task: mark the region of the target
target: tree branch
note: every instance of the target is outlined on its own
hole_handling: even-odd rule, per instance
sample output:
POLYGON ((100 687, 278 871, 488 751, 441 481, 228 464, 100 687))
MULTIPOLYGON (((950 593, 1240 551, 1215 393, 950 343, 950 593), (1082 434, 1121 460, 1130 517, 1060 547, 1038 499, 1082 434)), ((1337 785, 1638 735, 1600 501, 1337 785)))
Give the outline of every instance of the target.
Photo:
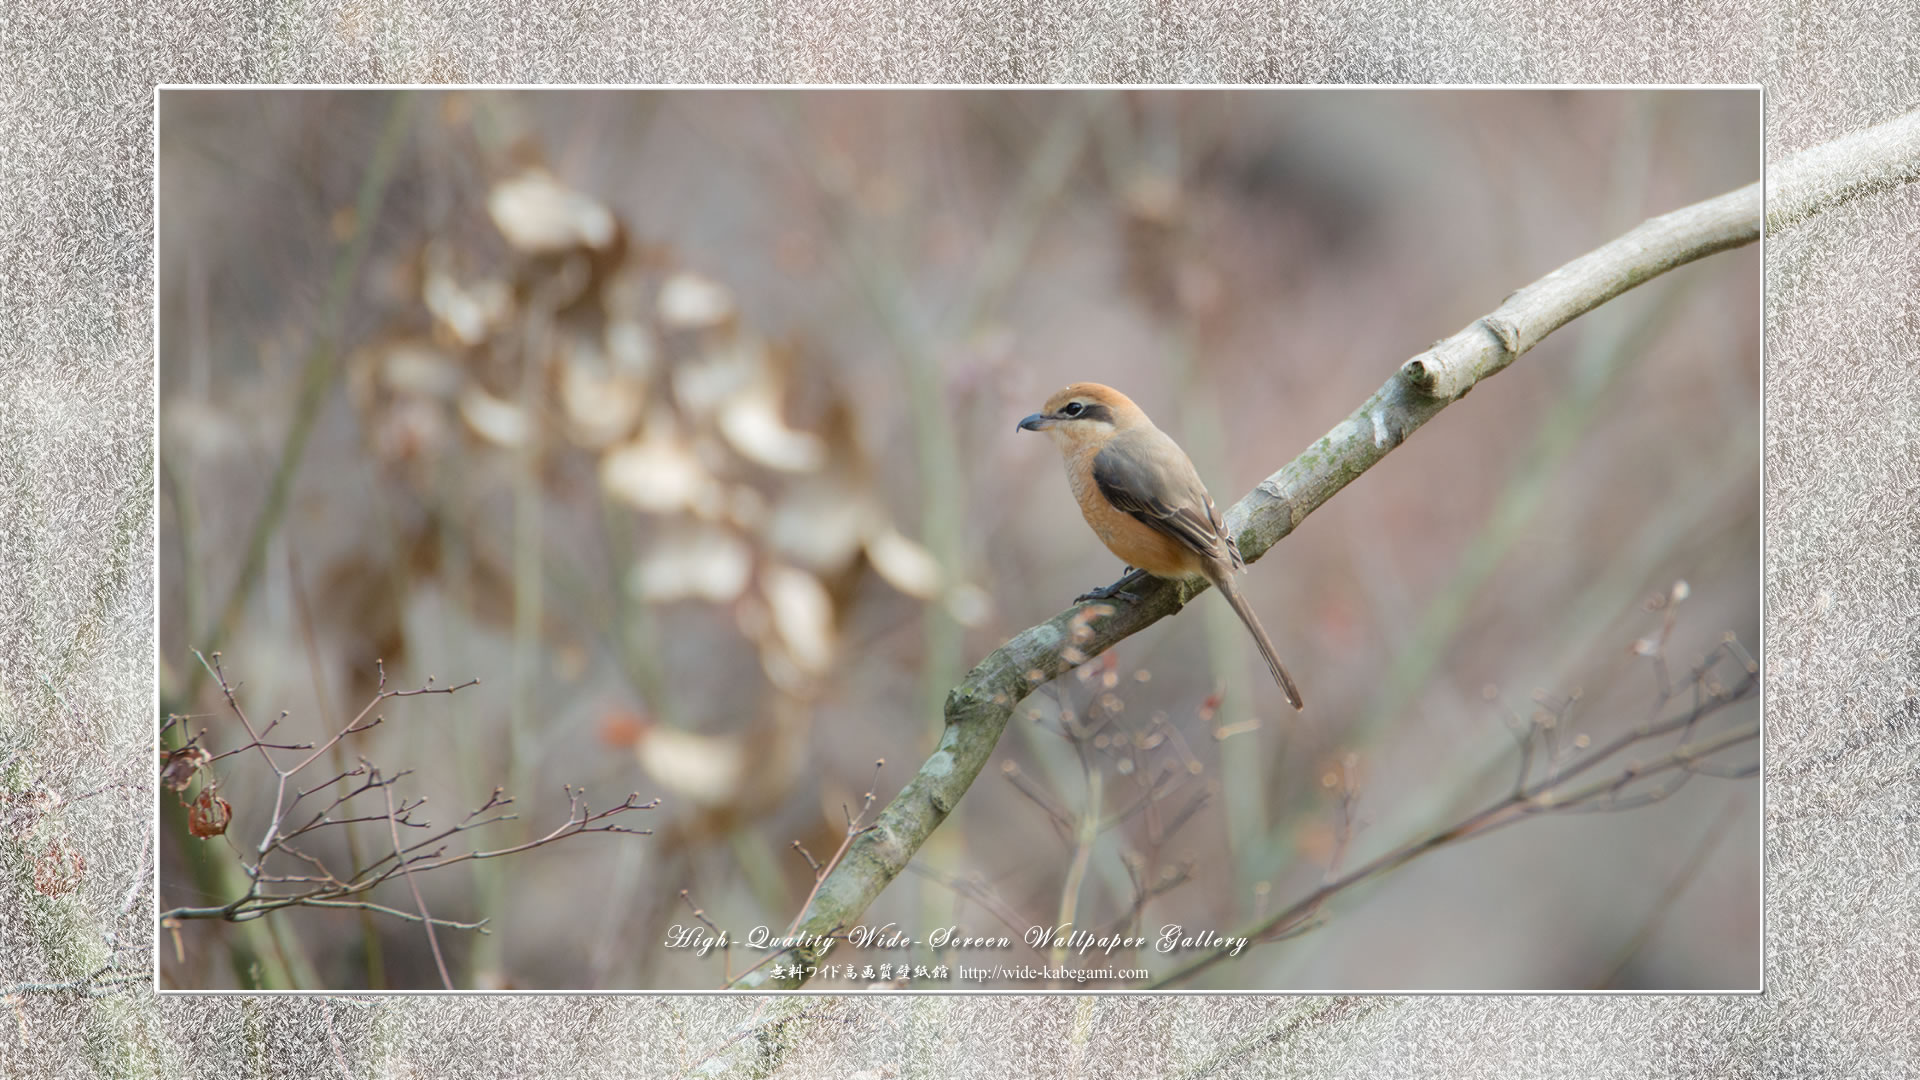
POLYGON ((1804 151, 1784 161, 1769 166, 1766 215, 1767 233, 1781 232, 1846 201, 1920 181, 1920 109, 1915 109, 1884 123, 1849 134, 1804 151))
MULTIPOLYGON (((1409 360, 1345 420, 1227 510, 1226 519, 1247 562, 1254 562, 1317 509, 1446 407, 1577 316, 1677 266, 1758 240, 1762 213, 1761 185, 1756 183, 1648 221, 1510 295, 1496 310, 1409 360)), ((1080 604, 1013 637, 974 668, 945 701, 946 728, 936 750, 816 890, 798 925, 803 940, 819 941, 853 924, 945 819, 989 759, 1015 707, 1039 686, 1178 610, 1208 585, 1198 578, 1179 582, 1152 580, 1136 588, 1139 598, 1129 604, 1080 604)), ((1920 110, 1802 153, 1772 169, 1768 228, 1783 229, 1849 199, 1920 179, 1920 110)), ((757 971, 741 988, 798 988, 805 975, 772 979, 757 971)), ((801 971, 819 962, 818 945, 791 949, 801 971)))

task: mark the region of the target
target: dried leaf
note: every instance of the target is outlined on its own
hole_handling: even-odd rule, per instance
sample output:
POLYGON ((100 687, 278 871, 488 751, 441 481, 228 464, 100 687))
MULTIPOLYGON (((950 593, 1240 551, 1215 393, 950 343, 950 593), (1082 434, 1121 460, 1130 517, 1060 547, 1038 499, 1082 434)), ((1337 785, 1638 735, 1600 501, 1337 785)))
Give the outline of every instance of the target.
POLYGON ((530 254, 552 254, 580 248, 602 249, 612 242, 617 225, 611 211, 594 199, 566 187, 545 171, 536 169, 495 185, 488 197, 487 211, 510 245, 530 254))
POLYGON ((676 436, 672 422, 659 413, 645 424, 641 439, 613 449, 601 457, 600 481, 608 493, 642 510, 655 513, 670 513, 685 509, 708 515, 725 505, 719 483, 694 452, 676 436))
POLYGON ((592 448, 604 447, 628 435, 639 417, 643 402, 643 383, 627 374, 608 372, 592 346, 584 345, 569 352, 561 366, 559 395, 568 423, 568 434, 579 445, 592 448))
POLYGON ((218 796, 209 787, 189 807, 188 826, 190 834, 197 838, 205 839, 224 834, 232 816, 231 806, 225 799, 218 796))
POLYGON ((721 408, 718 421, 720 431, 741 455, 763 466, 789 472, 810 472, 821 468, 826 458, 826 444, 815 435, 788 427, 782 416, 777 388, 768 381, 760 381, 729 397, 721 408))
POLYGON ((680 364, 674 368, 672 378, 675 398, 690 417, 703 418, 712 414, 736 396, 749 392, 750 388, 767 379, 769 366, 766 345, 759 338, 743 335, 727 335, 726 340, 714 343, 698 358, 680 364))
POLYGON ((657 302, 660 319, 668 327, 678 330, 702 329, 721 325, 734 315, 735 305, 731 293, 720 283, 694 272, 679 272, 663 283, 657 302))
POLYGON ((605 332, 605 346, 610 368, 617 373, 644 380, 652 371, 657 353, 657 347, 651 331, 644 325, 636 321, 620 319, 608 322, 605 332))
POLYGON ((820 674, 831 665, 835 649, 835 628, 831 597, 817 578, 803 570, 782 566, 769 567, 762 577, 762 590, 771 613, 773 626, 787 654, 800 670, 809 674, 820 674))
POLYGON ((783 647, 763 647, 760 654, 763 670, 769 683, 783 694, 798 697, 808 696, 818 687, 813 675, 804 670, 783 647))
POLYGON ((736 735, 705 735, 656 724, 647 727, 636 745, 636 756, 642 767, 657 784, 675 796, 697 805, 709 807, 728 805, 740 799, 747 781, 750 763, 745 740, 736 735))
POLYGON ((188 746, 165 754, 161 774, 161 781, 168 790, 184 791, 191 783, 198 770, 210 760, 210 754, 199 746, 188 746))
POLYGON ((940 591, 943 575, 938 563, 927 549, 906 537, 890 524, 868 536, 865 549, 877 572, 891 585, 902 592, 921 599, 930 599, 940 591))
POLYGON ((444 260, 430 253, 422 291, 422 300, 429 311, 462 345, 475 345, 485 340, 511 317, 513 307, 511 290, 506 282, 497 280, 483 281, 469 287, 462 286, 444 266, 444 260))
POLYGON ((687 599, 697 599, 726 604, 739 597, 747 585, 752 569, 752 551, 746 542, 731 531, 716 527, 694 527, 676 532, 658 542, 632 569, 629 584, 635 595, 646 602, 663 603, 687 599))
POLYGON ((523 446, 530 434, 531 422, 525 410, 520 406, 493 396, 477 386, 469 386, 459 396, 459 411, 471 430, 482 439, 497 446, 511 449, 523 446))
POLYGON ((778 501, 767 524, 764 536, 767 543, 787 560, 820 573, 835 573, 845 568, 862 547, 881 515, 875 499, 843 472, 834 472, 796 482, 780 493, 778 501))
POLYGON ((476 345, 486 340, 494 330, 507 322, 512 314, 512 295, 506 283, 499 281, 481 282, 469 289, 463 289, 450 278, 435 277, 428 280, 424 300, 430 311, 440 319, 460 342, 467 345, 476 345))
POLYGON ((379 379, 385 388, 396 393, 451 400, 457 394, 465 380, 464 372, 444 353, 427 343, 414 341, 401 341, 389 345, 379 359, 379 379))

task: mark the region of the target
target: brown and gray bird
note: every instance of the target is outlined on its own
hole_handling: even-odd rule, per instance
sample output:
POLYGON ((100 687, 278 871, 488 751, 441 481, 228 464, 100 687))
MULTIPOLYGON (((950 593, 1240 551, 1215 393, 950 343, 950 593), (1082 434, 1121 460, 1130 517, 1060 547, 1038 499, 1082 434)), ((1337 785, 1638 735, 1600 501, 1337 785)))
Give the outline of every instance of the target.
MULTIPOLYGON (((1105 545, 1130 567, 1158 577, 1177 580, 1197 573, 1205 576, 1223 595, 1250 632, 1281 690, 1296 709, 1303 709, 1303 700, 1234 578, 1245 563, 1188 456, 1124 393, 1097 383, 1075 383, 1054 394, 1041 411, 1021 419, 1017 429, 1046 432, 1061 453, 1073 492, 1087 523, 1105 545)), ((1079 598, 1133 597, 1121 588, 1132 579, 1132 575, 1079 598)))

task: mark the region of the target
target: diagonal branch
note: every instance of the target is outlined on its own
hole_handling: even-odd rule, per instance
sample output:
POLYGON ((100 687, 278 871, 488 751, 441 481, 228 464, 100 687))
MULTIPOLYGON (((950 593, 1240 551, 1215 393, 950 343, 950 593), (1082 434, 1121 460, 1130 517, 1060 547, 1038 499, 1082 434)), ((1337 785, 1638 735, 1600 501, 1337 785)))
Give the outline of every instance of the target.
MULTIPOLYGON (((1254 562, 1312 513, 1451 403, 1574 318, 1675 267, 1759 239, 1762 213, 1761 184, 1756 184, 1656 217, 1510 295, 1496 310, 1404 363, 1383 386, 1326 435, 1225 512, 1246 562, 1254 562)), ((816 890, 798 924, 800 940, 822 941, 855 922, 953 809, 986 763, 1015 708, 1032 690, 1179 609, 1207 586, 1203 579, 1147 582, 1127 605, 1080 604, 1013 637, 974 668, 945 701, 946 728, 936 750, 816 890)), ((1920 110, 1803 153, 1777 166, 1768 188, 1770 229, 1783 229, 1846 200, 1920 179, 1920 110)), ((741 988, 798 988, 805 975, 773 979, 756 972, 741 988)), ((792 949, 801 971, 818 963, 818 945, 792 949)))

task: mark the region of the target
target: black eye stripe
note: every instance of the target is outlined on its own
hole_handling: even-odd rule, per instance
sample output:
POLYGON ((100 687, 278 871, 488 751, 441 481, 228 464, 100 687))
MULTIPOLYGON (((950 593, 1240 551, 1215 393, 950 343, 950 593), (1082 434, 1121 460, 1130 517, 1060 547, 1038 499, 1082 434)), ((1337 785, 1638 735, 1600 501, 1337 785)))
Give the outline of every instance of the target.
MULTIPOLYGON (((1106 405, 1097 403, 1087 403, 1081 407, 1073 418, 1078 420, 1103 422, 1111 424, 1113 420, 1113 415, 1111 411, 1106 405)), ((1068 406, 1069 410, 1080 404, 1076 402, 1068 406)))

